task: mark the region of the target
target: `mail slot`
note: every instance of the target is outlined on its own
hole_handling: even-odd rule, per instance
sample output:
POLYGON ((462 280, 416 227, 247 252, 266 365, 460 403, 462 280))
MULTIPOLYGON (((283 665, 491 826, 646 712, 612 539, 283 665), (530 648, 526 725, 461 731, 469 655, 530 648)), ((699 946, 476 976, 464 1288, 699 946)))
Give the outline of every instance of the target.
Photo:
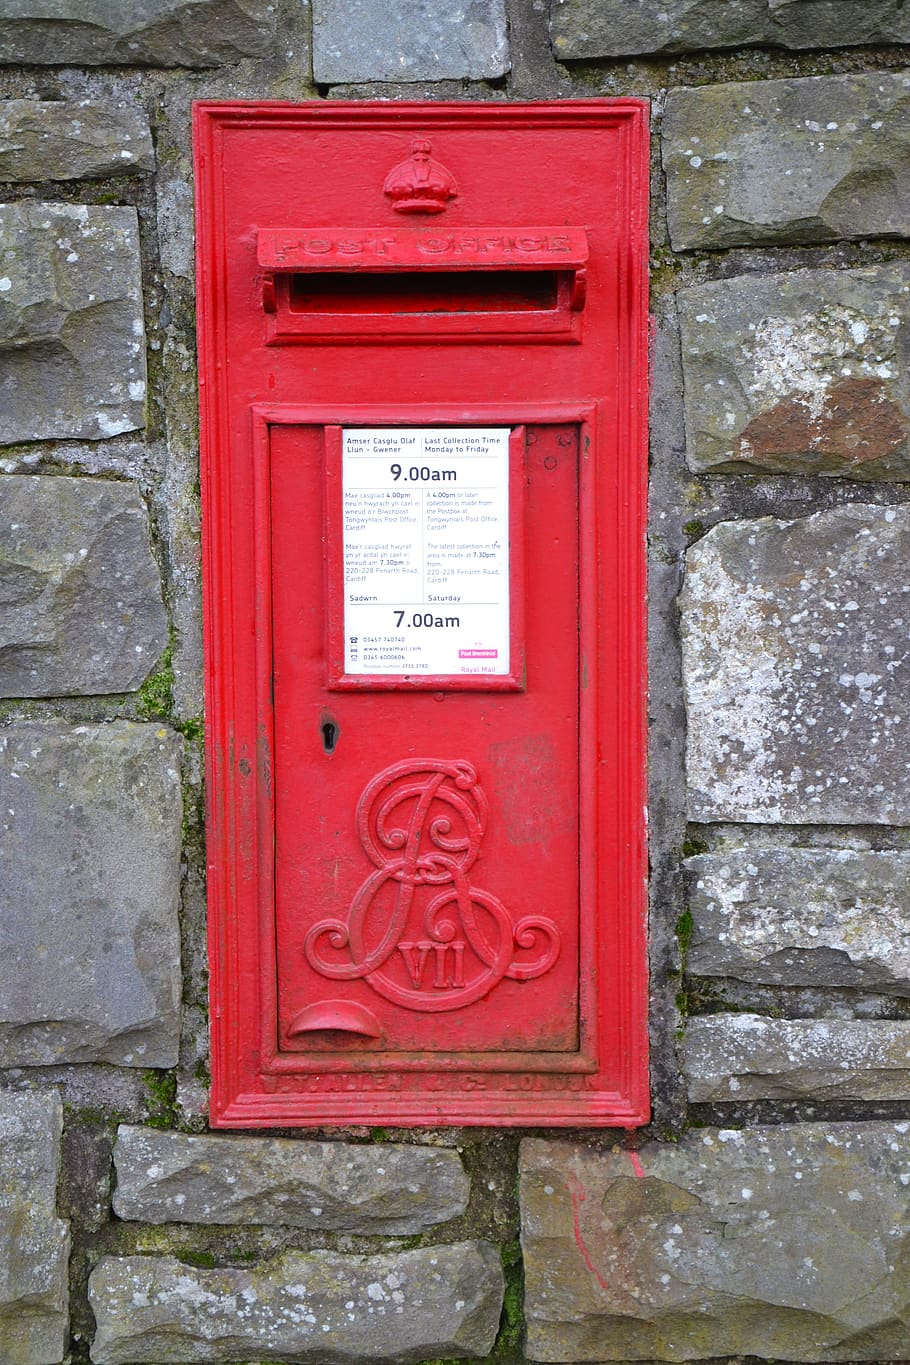
POLYGON ((233 1128, 351 1123, 633 1126, 647 1120, 644 790, 643 514, 646 462, 646 109, 639 101, 621 100, 553 104, 201 103, 195 109, 204 565, 213 1125, 233 1128))
POLYGON ((386 341, 418 334, 423 340, 476 339, 488 342, 499 335, 517 333, 526 338, 578 340, 586 292, 587 240, 585 230, 560 228, 449 233, 403 226, 392 235, 381 230, 359 233, 337 228, 312 232, 264 230, 258 234, 258 260, 263 269, 264 308, 271 314, 269 341, 283 345, 295 339, 381 337, 386 341))

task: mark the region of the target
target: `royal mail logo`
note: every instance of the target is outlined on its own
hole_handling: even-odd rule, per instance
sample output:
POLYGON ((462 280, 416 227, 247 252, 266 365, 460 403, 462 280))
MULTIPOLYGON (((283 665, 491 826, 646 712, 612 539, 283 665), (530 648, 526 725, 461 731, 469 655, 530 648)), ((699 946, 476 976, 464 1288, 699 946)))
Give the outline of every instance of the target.
POLYGON ((505 978, 525 980, 542 975, 554 965, 560 951, 560 933, 551 919, 532 914, 515 921, 497 896, 471 885, 467 873, 477 858, 487 825, 489 807, 472 765, 466 761, 427 759, 397 763, 381 771, 364 789, 355 814, 362 848, 376 869, 365 880, 352 900, 347 919, 322 919, 308 931, 303 949, 312 969, 331 980, 364 980, 382 997, 405 1008, 429 1012, 458 1010, 480 999, 505 978))

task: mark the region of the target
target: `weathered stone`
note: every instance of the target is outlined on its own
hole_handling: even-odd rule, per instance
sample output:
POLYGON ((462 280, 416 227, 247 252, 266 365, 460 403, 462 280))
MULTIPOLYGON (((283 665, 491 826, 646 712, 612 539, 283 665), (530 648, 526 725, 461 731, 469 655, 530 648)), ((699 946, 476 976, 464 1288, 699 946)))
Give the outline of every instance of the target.
POLYGON ((19 99, 0 102, 0 181, 64 180, 103 177, 129 172, 154 169, 155 161, 148 120, 138 108, 87 102, 74 103, 19 99))
MULTIPOLYGON (((63 1090, 62 1099, 71 1106, 63 1137, 61 1183, 58 1199, 58 1209, 63 1216, 78 1219, 82 1230, 98 1232, 109 1224, 111 1212, 111 1191, 113 1135, 106 1122, 98 1120, 111 1101, 95 1091, 89 1112, 80 1114, 72 1105, 72 1095, 63 1090)), ((146 1084, 140 1104, 147 1109, 153 1097, 152 1091, 146 1084)), ((133 1080, 147 1080, 147 1073, 133 1074, 133 1080)), ((86 1070, 96 1073, 96 1068, 70 1068, 69 1072, 86 1070)))
POLYGON ((681 607, 688 728, 687 751, 690 817, 698 821, 737 820, 762 822, 907 824, 910 820, 910 750, 903 732, 910 726, 907 623, 910 618, 910 509, 854 505, 789 522, 767 519, 718 525, 690 549, 681 607))
POLYGON ((0 477, 0 688, 0 696, 50 696, 131 691, 138 688, 169 641, 156 564, 151 553, 147 512, 133 485, 99 480, 24 475, 0 477))
POLYGON ((667 175, 669 232, 675 249, 722 247, 751 243, 816 242, 868 236, 910 236, 910 74, 879 72, 871 74, 749 82, 673 91, 668 97, 663 123, 663 156, 667 175))
POLYGON ((768 44, 791 48, 828 48, 870 43, 910 42, 910 20, 902 0, 555 0, 551 17, 551 37, 557 58, 564 60, 734 47, 749 44, 768 44))
POLYGON ((23 202, 0 206, 0 409, 3 413, 0 446, 31 440, 77 437, 96 439, 140 428, 145 424, 146 371, 137 214, 134 208, 23 202))
POLYGON ((427 4, 425 0, 399 0, 392 6, 381 0, 313 0, 313 61, 315 81, 330 84, 377 81, 407 81, 496 78, 508 71, 508 47, 504 0, 461 0, 441 6, 427 4))
POLYGON ((53 5, 39 4, 32 0, 0 0, 0 62, 19 64, 107 65, 111 64, 200 67, 235 62, 244 56, 266 55, 274 41, 276 4, 271 0, 53 0, 53 5))
POLYGON ((181 173, 182 166, 164 168, 156 180, 157 222, 162 267, 173 275, 189 283, 195 279, 193 186, 190 179, 181 173))
POLYGON ((565 60, 734 46, 764 41, 767 29, 768 0, 666 0, 571 0, 554 0, 551 12, 550 29, 554 52, 559 60, 565 60))
POLYGON ((51 721, 15 723, 0 731, 0 935, 0 1067, 95 1061, 145 1067, 172 1066, 177 1060, 180 987, 178 914, 182 805, 179 775, 179 737, 161 727, 129 723, 71 726, 51 721))
POLYGON ((767 41, 791 49, 829 47, 870 43, 910 43, 910 17, 906 12, 904 0, 767 0, 769 24, 767 41))
POLYGON ((0 474, 57 473, 62 463, 75 474, 89 474, 126 479, 137 479, 146 486, 160 476, 167 454, 162 442, 146 442, 140 439, 89 440, 83 443, 70 441, 54 441, 0 448, 0 474))
POLYGON ((689 1018, 681 1051, 682 1065, 691 1102, 738 1102, 755 1099, 870 1100, 905 1100, 910 1098, 910 1023, 890 1020, 812 1019, 776 1019, 748 1013, 722 1014, 689 1018))
POLYGON ((687 1132, 674 1144, 647 1143, 634 1155, 620 1147, 600 1152, 565 1142, 523 1141, 521 1153, 521 1203, 526 1282, 527 1357, 538 1361, 685 1360, 734 1355, 801 1361, 903 1360, 910 1354, 907 1186, 910 1181, 910 1124, 871 1123, 761 1127, 745 1132, 708 1129, 687 1132))
POLYGON ((95 1365, 120 1365, 178 1359, 185 1362, 224 1362, 266 1356, 269 1360, 317 1365, 360 1365, 366 1361, 420 1362, 428 1357, 481 1358, 488 1354, 497 1332, 503 1292, 502 1274, 496 1250, 486 1242, 472 1242, 384 1255, 348 1256, 330 1252, 288 1253, 256 1269, 197 1270, 168 1257, 104 1258, 90 1279, 90 1298, 98 1327, 92 1350, 95 1365))
POLYGON ((903 263, 850 271, 817 270, 736 278, 679 291, 679 301, 686 400, 687 456, 690 468, 847 475, 859 479, 910 479, 910 372, 907 343, 907 315, 910 296, 910 267, 903 263))
POLYGON ((910 925, 906 913, 910 900, 910 852, 859 852, 841 849, 816 850, 782 847, 700 855, 687 860, 688 904, 693 919, 687 954, 687 969, 692 975, 733 978, 741 981, 801 988, 841 987, 910 996, 910 925))
POLYGON ((194 1136, 124 1125, 119 1131, 115 1152, 117 1179, 114 1207, 118 1217, 156 1223, 249 1224, 274 1223, 292 1226, 392 1235, 412 1234, 465 1212, 470 1186, 456 1151, 407 1145, 385 1144, 381 1150, 361 1145, 252 1137, 194 1136))
POLYGON ((5 1091, 0 1092, 0 1242, 5 1250, 0 1258, 0 1357, 5 1365, 51 1365, 64 1359, 67 1328, 69 1225, 56 1217, 55 1206, 62 1126, 62 1107, 57 1093, 23 1094, 5 1091))

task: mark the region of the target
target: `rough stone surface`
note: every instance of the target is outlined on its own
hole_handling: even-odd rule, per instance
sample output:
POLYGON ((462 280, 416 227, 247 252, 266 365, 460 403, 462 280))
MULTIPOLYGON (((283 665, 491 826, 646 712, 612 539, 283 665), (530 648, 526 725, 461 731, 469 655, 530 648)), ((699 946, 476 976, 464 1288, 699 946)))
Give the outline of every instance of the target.
POLYGON ((910 1023, 888 1020, 812 1019, 776 1019, 748 1013, 702 1016, 689 1019, 681 1051, 682 1066, 691 1102, 737 1102, 754 1099, 871 1100, 905 1100, 910 1098, 910 1023))
POLYGON ((678 295, 686 395, 687 459, 693 470, 741 470, 845 475, 860 479, 910 479, 910 376, 907 335, 910 265, 896 264, 849 271, 817 270, 735 278, 680 291, 678 295))
POLYGON ((161 442, 145 442, 140 439, 118 438, 108 441, 54 441, 0 448, 0 474, 58 473, 61 463, 73 474, 90 474, 117 478, 137 479, 146 486, 160 475, 166 453, 161 442))
POLYGON ((908 673, 910 604, 910 507, 886 508, 854 505, 792 521, 771 519, 719 524, 690 549, 681 606, 688 730, 687 755, 690 818, 697 821, 738 820, 764 823, 910 823, 910 748, 904 733, 910 725, 908 673))
POLYGON ((77 437, 97 439, 136 429, 145 425, 146 367, 137 217, 135 208, 28 202, 0 205, 0 404, 4 417, 0 432, 0 446, 33 440, 77 437))
POLYGON ((667 176, 669 229, 675 249, 712 248, 754 243, 815 242, 872 236, 907 236, 910 230, 910 74, 879 72, 872 74, 748 82, 674 91, 668 96, 663 123, 663 156, 667 176))
POLYGON ((55 1365, 63 1360, 67 1330, 69 1232, 67 1223, 56 1217, 55 1206, 62 1126, 62 1105, 56 1093, 30 1094, 0 1092, 0 1246, 0 1357, 5 1365, 55 1365))
POLYGON ((123 1125, 114 1151, 118 1181, 113 1205, 118 1217, 156 1223, 249 1224, 272 1223, 301 1227, 392 1235, 412 1234, 465 1212, 470 1186, 457 1153, 444 1149, 385 1143, 381 1150, 342 1142, 308 1142, 250 1137, 192 1136, 123 1125))
POLYGON ((768 17, 768 42, 792 49, 875 43, 910 43, 910 19, 906 12, 904 0, 766 0, 768 17))
POLYGON ((910 1179, 908 1124, 762 1126, 745 1132, 711 1129, 689 1131, 675 1144, 646 1143, 634 1156, 620 1148, 601 1153, 565 1142, 524 1141, 521 1154, 521 1204, 526 1273, 527 1356, 539 1361, 684 1360, 733 1355, 807 1361, 903 1360, 908 1356, 907 1186, 910 1179))
POLYGON ((910 20, 902 0, 554 0, 551 18, 551 37, 557 58, 564 60, 769 44, 789 48, 826 48, 871 43, 910 42, 910 20))
POLYGON ((0 477, 0 634, 0 696, 44 696, 131 691, 139 687, 168 643, 168 631, 157 568, 150 550, 148 516, 139 494, 133 485, 100 480, 22 475, 0 477))
POLYGON ((313 0, 313 60, 315 81, 328 84, 376 81, 407 81, 496 78, 508 71, 508 48, 504 0, 460 0, 439 7, 424 0, 399 0, 392 6, 381 0, 313 0))
POLYGON ((11 181, 63 180, 106 177, 129 172, 153 170, 155 162, 148 120, 140 110, 87 102, 74 103, 18 99, 0 102, 0 180, 11 181))
POLYGON ((264 1356, 273 1361, 339 1365, 359 1365, 365 1361, 419 1362, 429 1357, 484 1358, 495 1340, 504 1288, 498 1254, 488 1242, 471 1242, 384 1255, 346 1256, 330 1252, 288 1253, 257 1269, 198 1270, 169 1257, 104 1258, 90 1279, 90 1298, 98 1327, 91 1354, 96 1365, 134 1365, 171 1359, 189 1362, 225 1362, 264 1356))
POLYGON ((180 990, 178 914, 182 804, 179 776, 180 738, 159 726, 125 723, 73 726, 51 721, 15 723, 0 731, 0 933, 0 1066, 33 1066, 92 1061, 147 1067, 173 1066, 177 1056, 180 990))
POLYGON ((631 0, 553 0, 550 21, 551 40, 557 59, 565 60, 745 45, 763 41, 767 28, 768 0, 693 0, 631 0))
POLYGON ((701 855, 687 860, 688 903, 693 923, 687 954, 687 970, 695 976, 727 977, 760 984, 822 988, 840 987, 910 996, 910 852, 860 852, 842 849, 818 850, 783 847, 701 855))
POLYGON ((235 62, 244 56, 266 55, 274 40, 276 7, 273 0, 53 0, 52 4, 39 4, 32 0, 0 0, 0 62, 19 64, 107 65, 112 64, 201 67, 235 62))

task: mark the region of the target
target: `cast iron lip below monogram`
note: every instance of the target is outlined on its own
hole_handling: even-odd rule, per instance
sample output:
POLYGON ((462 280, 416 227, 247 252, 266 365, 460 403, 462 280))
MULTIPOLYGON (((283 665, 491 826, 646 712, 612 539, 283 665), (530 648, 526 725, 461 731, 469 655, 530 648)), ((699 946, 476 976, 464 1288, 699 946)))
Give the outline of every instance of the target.
MULTIPOLYGON (((556 963, 561 946, 557 925, 544 915, 526 915, 515 921, 497 896, 471 885, 467 873, 476 860, 487 827, 489 806, 473 765, 465 759, 406 759, 381 770, 365 787, 357 804, 356 823, 361 845, 375 868, 355 894, 346 920, 325 917, 311 927, 305 937, 304 952, 309 965, 320 975, 335 981, 362 980, 389 1002, 419 1012, 449 1012, 474 1004, 506 978, 522 981, 543 975, 556 963), (411 985, 403 985, 386 968, 394 954, 399 955, 411 985), (381 893, 392 884, 392 909, 376 909, 381 893), (415 913, 424 935, 405 937, 415 913), (367 946, 367 921, 372 911, 374 945, 367 946), (516 952, 537 949, 536 957, 516 958, 516 952)), ((321 1025, 298 1017, 293 1032, 308 1031, 321 1025)), ((323 1002, 322 1013, 339 1001, 323 1002)))

